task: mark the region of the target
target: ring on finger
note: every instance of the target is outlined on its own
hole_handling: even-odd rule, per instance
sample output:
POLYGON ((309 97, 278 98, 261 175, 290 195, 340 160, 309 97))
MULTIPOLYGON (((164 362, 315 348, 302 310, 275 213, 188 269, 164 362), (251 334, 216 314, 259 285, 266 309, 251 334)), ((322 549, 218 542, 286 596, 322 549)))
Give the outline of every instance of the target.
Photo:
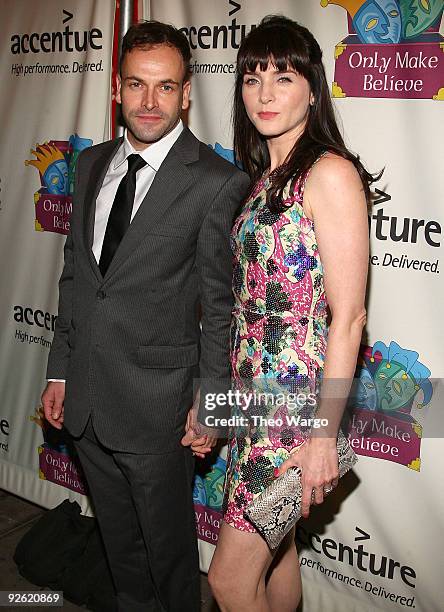
POLYGON ((313 488, 312 490, 311 497, 311 503, 314 504, 321 503, 316 501, 316 493, 318 492, 321 494, 322 489, 313 488))
POLYGON ((326 495, 332 492, 333 488, 333 486, 331 485, 325 485, 323 489, 324 494, 326 494, 326 495))

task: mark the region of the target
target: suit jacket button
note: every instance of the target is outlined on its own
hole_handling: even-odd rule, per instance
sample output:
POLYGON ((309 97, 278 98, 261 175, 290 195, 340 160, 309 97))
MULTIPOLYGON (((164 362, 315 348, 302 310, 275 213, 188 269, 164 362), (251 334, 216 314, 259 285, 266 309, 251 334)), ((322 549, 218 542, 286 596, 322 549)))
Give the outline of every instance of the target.
POLYGON ((97 291, 96 295, 99 300, 101 300, 105 299, 106 295, 106 293, 102 290, 98 290, 100 291, 97 291))

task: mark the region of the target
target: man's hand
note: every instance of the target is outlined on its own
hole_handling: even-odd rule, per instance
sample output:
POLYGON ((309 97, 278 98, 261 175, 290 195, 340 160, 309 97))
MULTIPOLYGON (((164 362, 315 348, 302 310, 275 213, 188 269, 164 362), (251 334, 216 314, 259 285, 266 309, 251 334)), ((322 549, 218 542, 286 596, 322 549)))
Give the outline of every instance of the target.
POLYGON ((65 382, 48 382, 48 383, 42 395, 41 399, 46 420, 54 427, 58 429, 62 429, 64 418, 65 382))
POLYGON ((206 454, 210 452, 217 442, 217 435, 209 429, 197 422, 199 395, 198 394, 194 403, 187 416, 185 431, 186 432, 181 441, 182 446, 191 446, 191 449, 194 455, 200 458, 204 458, 206 454))

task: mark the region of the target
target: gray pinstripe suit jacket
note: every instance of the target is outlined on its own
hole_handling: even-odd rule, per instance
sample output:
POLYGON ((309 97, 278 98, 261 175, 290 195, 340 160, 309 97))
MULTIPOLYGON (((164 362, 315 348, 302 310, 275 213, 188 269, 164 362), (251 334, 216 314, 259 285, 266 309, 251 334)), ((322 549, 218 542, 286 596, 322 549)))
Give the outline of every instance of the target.
POLYGON ((186 127, 165 159, 103 278, 91 250, 94 232, 95 202, 110 162, 121 142, 121 138, 86 149, 78 158, 71 230, 65 245, 65 262, 59 285, 59 312, 48 362, 47 378, 66 378, 65 426, 75 437, 81 434, 91 413, 98 438, 111 449, 137 453, 166 451, 176 449, 183 432, 187 413, 192 403, 193 378, 224 379, 229 378, 229 327, 232 304, 231 283, 232 258, 229 246, 229 236, 234 215, 248 186, 248 177, 199 141, 186 127))

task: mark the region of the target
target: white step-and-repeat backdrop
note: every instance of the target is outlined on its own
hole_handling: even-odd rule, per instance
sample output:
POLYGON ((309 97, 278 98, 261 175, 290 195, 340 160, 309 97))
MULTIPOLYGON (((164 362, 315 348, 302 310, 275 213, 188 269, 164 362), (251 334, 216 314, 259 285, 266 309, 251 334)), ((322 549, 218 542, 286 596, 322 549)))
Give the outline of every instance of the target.
POLYGON ((66 498, 77 499, 85 509, 87 502, 76 465, 68 456, 65 440, 47 431, 40 407, 40 396, 44 387, 47 356, 52 341, 57 309, 57 284, 63 264, 63 245, 69 229, 76 159, 81 149, 110 138, 110 83, 115 3, 110 0, 14 0, 0 0, 0 70, 3 94, 0 101, 2 145, 0 151, 0 328, 1 332, 0 355, 0 486, 47 507, 53 506, 66 498))
MULTIPOLYGON (((304 610, 338 612, 415 609, 421 612, 440 612, 444 596, 441 566, 444 528, 442 379, 443 374, 442 275, 442 161, 444 78, 443 0, 276 0, 271 4, 263 0, 143 0, 144 16, 175 24, 185 32, 192 49, 193 94, 188 123, 197 136, 222 155, 233 160, 230 119, 236 53, 243 36, 269 12, 282 13, 306 25, 320 42, 335 104, 349 147, 360 154, 370 171, 386 170, 375 188, 376 198, 368 217, 371 245, 368 323, 359 363, 360 391, 351 414, 350 440, 361 460, 329 499, 297 528, 304 588, 304 610)), ((50 508, 66 497, 78 500, 86 511, 88 503, 78 469, 63 439, 44 428, 39 401, 57 308, 57 282, 61 268, 64 237, 69 229, 72 185, 78 151, 109 137, 109 107, 114 8, 113 0, 34 0, 0 0, 1 68, 3 95, 1 100, 2 146, 0 153, 0 327, 1 331, 0 486, 50 508)), ((207 569, 217 540, 225 465, 223 451, 209 470, 197 470, 195 500, 202 569, 207 569)))
MULTIPOLYGON (((300 522, 298 533, 304 590, 304 610, 338 612, 415 609, 424 612, 440 612, 444 594, 441 565, 444 527, 443 459, 442 444, 444 429, 439 383, 444 367, 442 308, 442 194, 444 83, 444 39, 440 32, 444 2, 440 0, 334 0, 273 0, 150 0, 151 18, 172 23, 184 31, 192 47, 192 99, 188 122, 196 135, 229 159, 233 157, 230 120, 236 53, 243 36, 268 13, 282 13, 311 29, 323 49, 328 80, 348 145, 360 155, 370 171, 386 170, 376 186, 376 200, 369 215, 371 248, 367 335, 363 341, 359 370, 361 381, 359 399, 352 412, 350 439, 361 461, 322 508, 315 509, 310 520, 300 522)), ((196 516, 199 530, 202 567, 207 568, 217 539, 225 464, 222 453, 209 473, 197 477, 195 490, 196 516)))

